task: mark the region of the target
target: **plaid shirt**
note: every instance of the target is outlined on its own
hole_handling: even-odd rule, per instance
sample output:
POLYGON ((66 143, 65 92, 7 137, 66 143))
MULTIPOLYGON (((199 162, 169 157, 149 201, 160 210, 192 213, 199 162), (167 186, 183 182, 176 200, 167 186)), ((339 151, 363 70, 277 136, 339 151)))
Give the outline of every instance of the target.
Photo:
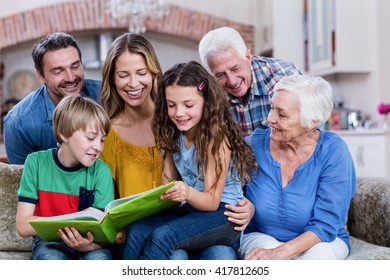
POLYGON ((256 128, 267 128, 261 123, 266 119, 270 109, 270 102, 275 84, 284 76, 294 74, 301 74, 298 68, 290 62, 278 59, 256 56, 252 56, 251 64, 252 80, 252 85, 247 94, 245 99, 239 98, 229 95, 231 109, 235 122, 240 125, 245 136, 251 135, 256 128))

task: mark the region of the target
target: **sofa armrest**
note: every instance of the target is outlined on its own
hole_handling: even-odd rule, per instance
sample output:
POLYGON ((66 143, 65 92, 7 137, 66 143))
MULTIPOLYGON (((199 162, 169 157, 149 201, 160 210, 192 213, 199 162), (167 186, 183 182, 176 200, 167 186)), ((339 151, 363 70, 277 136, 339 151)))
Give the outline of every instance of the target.
POLYGON ((350 235, 358 238, 370 243, 383 246, 390 247, 390 178, 379 178, 359 177, 357 180, 357 190, 352 200, 348 216, 348 220, 347 224, 350 235))
POLYGON ((19 186, 19 184, 23 169, 23 165, 11 165, 0 162, 0 253, 0 259, 4 257, 5 252, 31 252, 32 241, 32 237, 26 238, 20 237, 16 230, 15 219, 16 219, 17 201, 17 193, 19 186))

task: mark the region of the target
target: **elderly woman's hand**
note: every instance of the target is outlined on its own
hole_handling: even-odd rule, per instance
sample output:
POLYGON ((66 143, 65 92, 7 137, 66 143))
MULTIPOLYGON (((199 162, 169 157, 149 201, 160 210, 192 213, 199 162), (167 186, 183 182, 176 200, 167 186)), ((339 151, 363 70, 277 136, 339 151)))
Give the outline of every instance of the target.
POLYGON ((256 248, 254 249, 244 256, 244 260, 286 260, 290 259, 276 248, 268 249, 260 248, 256 248))
POLYGON ((234 229, 238 231, 242 231, 246 228, 254 214, 255 210, 253 203, 246 198, 244 198, 237 204, 239 205, 235 206, 228 204, 227 203, 226 208, 230 210, 225 212, 225 215, 228 216, 228 220, 233 223, 237 225, 234 229))

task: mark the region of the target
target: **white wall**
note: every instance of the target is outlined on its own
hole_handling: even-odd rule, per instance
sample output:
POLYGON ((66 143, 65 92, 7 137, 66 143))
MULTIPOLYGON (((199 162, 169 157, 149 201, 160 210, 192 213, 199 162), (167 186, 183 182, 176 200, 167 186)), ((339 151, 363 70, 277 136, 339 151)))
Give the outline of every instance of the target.
POLYGON ((377 73, 379 82, 379 86, 380 98, 382 102, 390 103, 390 90, 388 81, 390 80, 390 72, 389 68, 390 62, 390 29, 389 31, 390 23, 390 1, 386 0, 377 0, 376 29, 376 36, 378 44, 375 45, 375 51, 377 66, 377 73))
POLYGON ((273 46, 274 56, 276 57, 294 62, 300 69, 304 69, 304 52, 302 47, 304 35, 303 34, 303 25, 302 21, 303 15, 303 0, 273 0, 273 8, 272 10, 273 14, 272 18, 273 22, 273 29, 274 33, 273 40, 273 46))

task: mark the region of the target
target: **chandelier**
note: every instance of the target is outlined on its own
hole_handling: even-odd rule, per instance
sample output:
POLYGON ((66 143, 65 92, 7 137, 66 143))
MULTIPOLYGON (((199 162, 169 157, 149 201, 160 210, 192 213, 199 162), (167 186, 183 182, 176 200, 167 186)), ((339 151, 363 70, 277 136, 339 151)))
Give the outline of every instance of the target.
POLYGON ((142 33, 146 32, 145 21, 148 16, 152 19, 158 19, 168 14, 169 11, 163 0, 109 0, 109 11, 113 18, 123 18, 128 16, 132 16, 128 27, 130 33, 142 33))

